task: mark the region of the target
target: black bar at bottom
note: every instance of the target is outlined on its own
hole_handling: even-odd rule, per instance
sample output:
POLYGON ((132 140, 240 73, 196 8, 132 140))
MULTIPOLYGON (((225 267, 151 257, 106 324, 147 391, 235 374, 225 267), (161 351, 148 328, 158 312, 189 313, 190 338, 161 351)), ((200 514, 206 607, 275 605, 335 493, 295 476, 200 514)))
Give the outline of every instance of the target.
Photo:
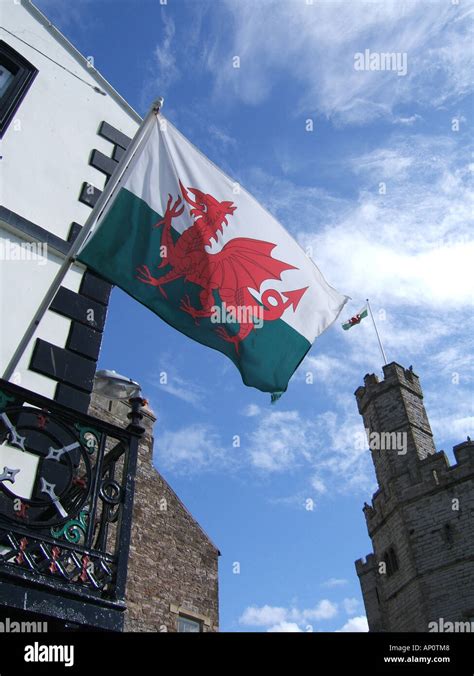
POLYGON ((229 658, 236 673, 264 675, 274 666, 276 672, 290 675, 302 673, 321 674, 345 674, 360 673, 369 676, 380 674, 440 674, 472 675, 472 634, 414 634, 312 633, 162 633, 126 634, 75 632, 70 631, 59 634, 40 633, 23 635, 0 633, 0 667, 2 676, 16 676, 20 674, 94 674, 155 673, 170 660, 179 661, 180 668, 196 671, 196 664, 213 662, 216 666, 216 672, 226 674, 229 658), (421 646, 426 649, 397 652, 396 656, 405 658, 405 662, 388 662, 384 659, 394 654, 393 645, 406 646, 421 646), (408 662, 407 657, 431 657, 431 663, 408 662), (63 662, 40 659, 49 655, 63 657, 63 662), (54 647, 49 654, 48 646, 54 647), (435 657, 444 661, 435 662, 435 657))

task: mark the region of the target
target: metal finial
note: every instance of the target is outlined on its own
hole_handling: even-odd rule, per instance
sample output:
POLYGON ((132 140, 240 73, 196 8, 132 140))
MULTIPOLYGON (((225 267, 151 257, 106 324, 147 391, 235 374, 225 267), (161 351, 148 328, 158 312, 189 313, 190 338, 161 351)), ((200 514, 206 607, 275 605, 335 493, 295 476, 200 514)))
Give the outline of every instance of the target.
POLYGON ((154 101, 153 106, 153 108, 155 112, 159 112, 162 107, 163 107, 164 103, 164 99, 163 97, 159 97, 154 101))

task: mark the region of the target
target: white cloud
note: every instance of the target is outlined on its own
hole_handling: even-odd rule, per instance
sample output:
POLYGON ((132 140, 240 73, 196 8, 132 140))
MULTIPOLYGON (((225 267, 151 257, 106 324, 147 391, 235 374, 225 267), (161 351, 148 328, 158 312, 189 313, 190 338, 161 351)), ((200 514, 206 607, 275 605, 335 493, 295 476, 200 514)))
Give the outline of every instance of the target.
POLYGON ((357 412, 354 400, 351 396, 347 402, 340 401, 341 409, 337 412, 328 412, 320 416, 322 425, 327 437, 323 451, 316 459, 318 470, 331 481, 331 487, 340 492, 349 492, 370 491, 374 486, 373 469, 370 455, 366 449, 358 446, 357 441, 363 428, 362 420, 357 412))
POLYGON ((161 13, 163 25, 163 36, 161 42, 156 46, 154 54, 157 72, 155 78, 155 84, 164 94, 169 89, 170 85, 180 78, 180 73, 173 50, 173 42, 176 31, 175 24, 172 18, 170 18, 164 8, 161 13))
POLYGON ((469 10, 441 0, 401 3, 397 0, 314 3, 283 2, 275 0, 257 3, 249 0, 225 0, 220 9, 227 14, 216 19, 230 27, 207 55, 207 63, 216 80, 216 96, 221 99, 232 96, 246 103, 256 105, 266 100, 283 74, 299 84, 301 95, 294 106, 297 112, 313 111, 342 123, 362 123, 381 116, 390 117, 398 104, 434 102, 438 107, 463 95, 471 89, 469 10), (401 78, 394 72, 355 71, 353 55, 366 49, 375 52, 407 53, 408 74, 401 78), (240 59, 240 68, 233 68, 232 58, 237 55, 240 59), (265 40, 261 39, 261 25, 265 25, 265 40))
POLYGON ((341 632, 367 632, 369 631, 367 619, 365 616, 358 616, 350 619, 344 624, 342 628, 337 631, 341 632))
POLYGON ((326 599, 322 599, 312 608, 301 609, 294 607, 288 608, 266 605, 259 607, 255 606, 251 606, 245 609, 239 620, 240 624, 247 626, 263 627, 267 627, 269 632, 292 632, 303 631, 309 621, 321 621, 328 620, 336 616, 338 611, 336 604, 326 599), (299 626, 303 624, 303 629, 299 626))
POLYGON ((432 355, 432 359, 437 368, 442 370, 443 374, 451 376, 457 372, 462 378, 469 377, 469 373, 473 367, 472 358, 470 354, 470 335, 463 345, 463 352, 459 352, 457 346, 449 345, 432 355))
POLYGON ((173 356, 169 353, 164 353, 159 360, 158 368, 151 375, 148 380, 149 384, 160 391, 160 393, 168 394, 188 403, 196 408, 201 409, 206 393, 204 389, 195 382, 188 379, 183 376, 175 363, 173 363, 173 356))
POLYGON ((283 623, 287 616, 287 611, 285 608, 266 605, 261 607, 251 606, 247 608, 239 619, 239 622, 244 625, 253 626, 268 626, 283 623))
POLYGON ((419 120, 420 120, 424 119, 418 114, 414 114, 412 115, 407 117, 401 116, 396 117, 392 120, 393 124, 398 124, 407 126, 411 126, 412 125, 419 120))
POLYGON ((337 358, 329 354, 319 353, 321 354, 310 355, 306 357, 298 371, 298 378, 302 380, 306 380, 307 374, 311 373, 314 380, 330 385, 339 383, 339 378, 347 368, 347 363, 345 359, 341 358, 337 358))
POLYGON ((315 233, 309 220, 308 229, 300 232, 300 243, 314 251, 314 258, 323 271, 331 270, 330 283, 359 302, 368 296, 384 307, 403 304, 446 313, 457 308, 471 306, 474 281, 470 272, 470 263, 474 255, 474 242, 469 224, 473 194, 467 156, 460 140, 447 137, 429 137, 413 135, 409 137, 395 137, 384 147, 351 160, 350 165, 360 177, 361 185, 357 203, 328 214, 325 227, 315 233), (386 194, 379 194, 380 182, 385 184, 386 194))
POLYGON ((214 124, 208 126, 208 131, 210 135, 217 143, 222 150, 228 151, 237 147, 237 143, 236 139, 226 132, 214 124))
MULTIPOLYGON (((334 410, 306 416, 297 410, 262 409, 254 404, 250 404, 241 412, 249 418, 250 430, 242 439, 243 453, 235 457, 230 446, 226 449, 218 430, 210 425, 200 424, 173 431, 158 430, 156 448, 159 466, 175 472, 197 472, 221 469, 227 467, 235 469, 246 464, 264 474, 275 474, 294 471, 303 467, 307 484, 289 498, 281 498, 273 501, 304 507, 308 498, 327 494, 330 490, 338 492, 354 492, 369 491, 374 487, 373 472, 369 451, 356 444, 364 429, 352 396, 335 392, 334 410)), ((182 383, 175 373, 161 389, 199 406, 198 393, 193 393, 192 387, 182 383)), ((346 373, 355 370, 354 382, 358 384, 357 367, 345 365, 346 373)))
POLYGON ((440 440, 447 437, 458 439, 458 444, 466 440, 467 436, 474 438, 474 416, 465 416, 461 417, 455 413, 450 415, 438 416, 431 420, 432 429, 434 433, 435 439, 440 440))
POLYGON ((304 631, 295 623, 287 622, 282 622, 269 628, 267 632, 290 633, 295 633, 304 631))
POLYGON ((254 404, 248 404, 242 412, 242 416, 243 415, 247 417, 254 417, 260 415, 261 411, 261 409, 258 405, 254 404))
POLYGON ((279 472, 296 467, 300 462, 301 458, 307 456, 311 449, 312 444, 311 425, 302 419, 297 411, 272 411, 259 418, 257 425, 251 436, 250 456, 252 464, 258 468, 270 472, 279 472))
POLYGON ((327 493, 327 488, 323 480, 318 476, 317 475, 313 475, 310 480, 310 484, 313 490, 318 494, 322 494, 327 493))
POLYGON ((201 401, 204 394, 203 390, 196 384, 183 378, 176 374, 165 384, 162 385, 162 391, 178 398, 199 408, 201 407, 201 401))
POLYGON ((373 487, 373 474, 369 451, 357 447, 356 442, 363 428, 361 420, 355 409, 355 403, 351 400, 340 402, 343 410, 326 412, 307 419, 298 411, 271 411, 261 415, 249 439, 248 452, 251 464, 262 472, 271 473, 291 472, 300 467, 314 470, 310 480, 313 490, 320 494, 326 492, 328 485, 334 490, 343 492, 369 490, 373 487))
POLYGON ((345 598, 342 603, 345 611, 348 615, 353 615, 359 607, 359 600, 355 598, 345 598))
POLYGON ((323 620, 330 619, 337 614, 337 605, 326 599, 322 599, 313 609, 305 609, 301 611, 297 610, 291 613, 296 618, 301 618, 300 621, 315 620, 323 620))
POLYGON ((437 449, 449 452, 452 446, 465 440, 468 435, 474 438, 474 425, 472 387, 474 380, 474 364, 470 356, 472 328, 468 328, 466 333, 466 324, 462 323, 458 326, 459 335, 453 331, 449 341, 444 342, 445 349, 429 356, 429 367, 426 378, 422 381, 424 392, 424 402, 427 410, 437 449))
POLYGON ((327 587, 332 587, 343 586, 348 584, 348 580, 347 579, 339 578, 331 578, 326 581, 322 583, 322 586, 327 587))
POLYGON ((223 448, 219 437, 213 427, 203 424, 188 426, 176 431, 156 432, 155 455, 156 465, 162 470, 169 470, 178 473, 193 473, 205 471, 220 471, 231 468, 234 463, 230 449, 223 448))
MULTIPOLYGON (((313 185, 302 185, 270 175, 260 169, 250 168, 247 175, 253 191, 282 222, 311 256, 331 284, 354 299, 354 311, 358 311, 367 296, 382 308, 395 310, 404 304, 416 311, 415 322, 434 319, 434 329, 448 333, 449 314, 471 306, 474 289, 474 280, 469 271, 474 254, 474 240, 470 226, 473 202, 472 175, 466 141, 460 133, 441 136, 396 133, 378 148, 340 163, 341 176, 357 180, 358 196, 344 199, 333 196, 313 185), (298 204, 298 232, 294 215, 294 204, 298 204)), ((412 327, 404 321, 389 333, 390 340, 399 342, 407 330, 412 332, 408 339, 427 343, 433 340, 433 333, 417 329, 414 337, 412 327)), ((313 365, 321 379, 331 380, 331 369, 339 367, 331 356, 318 355, 313 365)), ((353 342, 354 332, 345 334, 345 342, 353 342)))
POLYGON ((391 178, 389 179, 398 178, 402 175, 406 175, 408 168, 412 165, 414 158, 411 153, 401 151, 391 148, 379 148, 371 152, 352 159, 352 168, 355 174, 362 173, 370 174, 372 178, 382 179, 391 178))
MULTIPOLYGON (((296 227, 302 226, 309 230, 314 230, 319 223, 325 223, 339 217, 342 211, 349 209, 347 201, 317 186, 309 184, 297 184, 287 178, 268 173, 259 167, 249 166, 243 178, 243 182, 261 203, 266 208, 277 217, 295 238, 298 234, 296 227), (298 218, 295 220, 295 204, 298 204, 298 218)), ((316 250, 314 256, 317 262, 316 250)))

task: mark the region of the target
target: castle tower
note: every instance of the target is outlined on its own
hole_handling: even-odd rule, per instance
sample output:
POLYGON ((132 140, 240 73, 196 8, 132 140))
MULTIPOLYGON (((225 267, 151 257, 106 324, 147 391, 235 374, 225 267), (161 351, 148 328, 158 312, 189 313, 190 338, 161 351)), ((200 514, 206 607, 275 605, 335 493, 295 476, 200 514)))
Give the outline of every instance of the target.
POLYGON ((373 497, 371 507, 366 502, 364 510, 369 535, 373 544, 373 553, 355 563, 363 594, 370 631, 428 631, 433 628, 432 622, 474 622, 474 443, 469 440, 454 447, 457 464, 451 467, 444 451, 436 452, 429 422, 423 403, 423 395, 417 374, 395 363, 384 366, 384 380, 379 382, 376 375, 365 375, 363 387, 359 387, 355 393, 359 411, 363 417, 379 487, 373 497))

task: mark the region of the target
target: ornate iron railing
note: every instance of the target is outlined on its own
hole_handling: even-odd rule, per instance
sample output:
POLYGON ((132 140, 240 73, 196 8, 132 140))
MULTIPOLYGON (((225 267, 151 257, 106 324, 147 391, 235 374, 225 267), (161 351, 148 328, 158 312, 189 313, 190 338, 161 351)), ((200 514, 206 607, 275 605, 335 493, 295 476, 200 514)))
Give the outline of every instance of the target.
POLYGON ((25 594, 34 599, 37 608, 42 598, 46 600, 42 607, 57 617, 71 617, 73 607, 83 623, 116 629, 121 627, 123 616, 138 442, 143 429, 140 425, 140 399, 133 400, 130 426, 124 429, 67 408, 51 400, 0 379, 0 604, 24 605, 25 594))

